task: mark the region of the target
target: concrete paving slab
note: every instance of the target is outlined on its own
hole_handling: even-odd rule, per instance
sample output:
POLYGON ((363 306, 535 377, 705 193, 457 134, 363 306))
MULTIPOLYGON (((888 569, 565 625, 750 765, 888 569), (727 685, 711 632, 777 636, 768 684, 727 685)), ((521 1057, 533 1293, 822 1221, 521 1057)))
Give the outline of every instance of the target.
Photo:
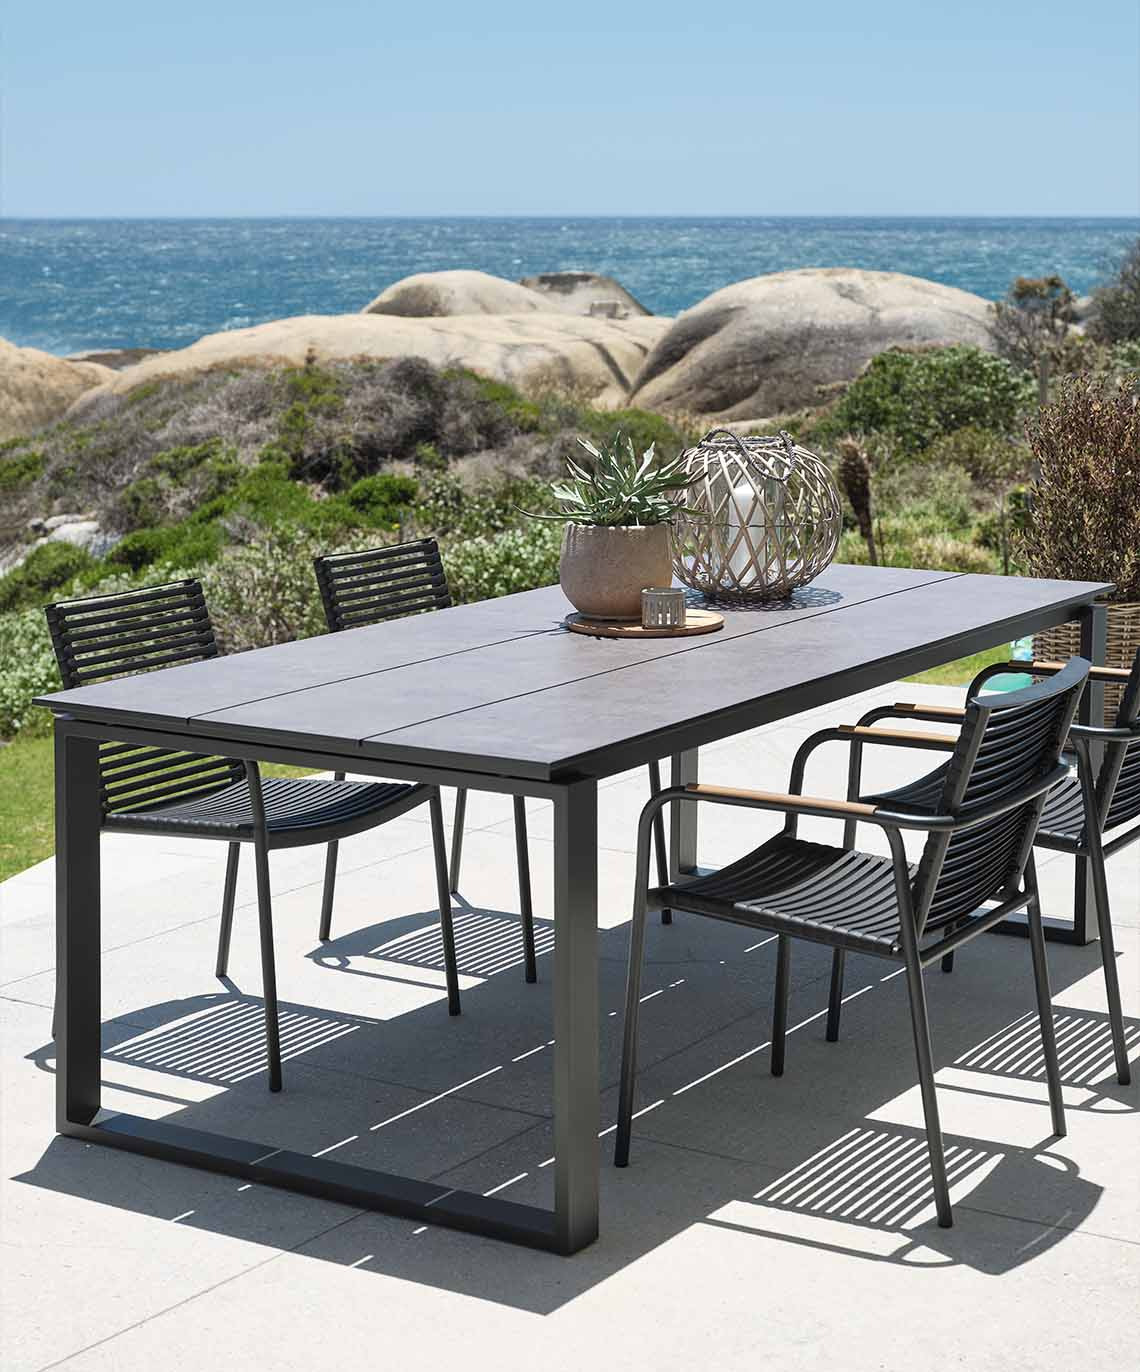
MULTIPOLYGON (((933 1225, 905 990, 892 964, 851 957, 841 1042, 823 1042, 829 952, 797 944, 786 1076, 770 1077, 768 1047, 774 949, 769 936, 681 914, 669 928, 650 920, 642 1013, 643 1050, 632 1166, 610 1167, 636 820, 649 786, 641 768, 604 784, 600 894, 602 1238, 569 1261, 53 1137, 51 863, 0 887, 3 1128, 5 1369, 195 1369, 224 1357, 236 1366, 319 1369, 385 1362, 562 1368, 825 1367, 905 1369, 941 1365, 1038 1369, 1046 1357, 1088 1366, 1127 1365, 1137 1341, 1138 1214, 1136 1156, 1140 1099, 1112 1074, 1099 947, 1049 946, 1069 1127, 1066 1139, 1050 1139, 1025 942, 991 935, 960 952, 955 975, 926 977, 958 1224, 949 1232, 933 1225)), ((104 1104, 440 1180, 548 1204, 551 1193, 550 1063, 551 849, 545 804, 528 805, 539 943, 539 985, 523 983, 510 800, 472 794, 457 924, 464 1015, 448 1017, 426 811, 344 844, 332 941, 316 941, 323 853, 304 849, 272 857, 287 1089, 277 1098, 265 1092, 258 952, 250 863, 242 874, 229 984, 212 978, 223 849, 189 841, 108 840, 113 886, 105 898, 104 1104)), ((893 699, 959 700, 960 692, 898 684, 705 750, 705 778, 776 789, 805 733, 893 699)), ((1109 862, 1122 984, 1134 1062, 1140 1054, 1140 848, 1109 862)), ((757 842, 756 818, 722 809, 702 825, 702 862, 723 863, 757 842)), ((1044 898, 1060 914, 1071 899, 1071 864, 1053 856, 1040 863, 1044 898)), ((842 795, 842 771, 824 760, 807 786, 842 795)), ((901 757, 881 751, 882 784, 905 779, 901 757)))

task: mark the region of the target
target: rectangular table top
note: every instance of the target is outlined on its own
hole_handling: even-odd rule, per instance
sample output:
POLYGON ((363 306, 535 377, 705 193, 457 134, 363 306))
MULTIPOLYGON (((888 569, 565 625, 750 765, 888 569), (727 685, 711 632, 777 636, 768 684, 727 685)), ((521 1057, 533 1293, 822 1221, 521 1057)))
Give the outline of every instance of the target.
POLYGON ((211 741, 301 747, 340 755, 544 779, 575 775, 600 776, 825 703, 1069 618, 1109 587, 1102 584, 834 564, 785 604, 723 609, 725 627, 709 636, 636 640, 595 639, 561 629, 570 606, 557 586, 49 695, 36 702, 81 720, 182 732, 211 741))

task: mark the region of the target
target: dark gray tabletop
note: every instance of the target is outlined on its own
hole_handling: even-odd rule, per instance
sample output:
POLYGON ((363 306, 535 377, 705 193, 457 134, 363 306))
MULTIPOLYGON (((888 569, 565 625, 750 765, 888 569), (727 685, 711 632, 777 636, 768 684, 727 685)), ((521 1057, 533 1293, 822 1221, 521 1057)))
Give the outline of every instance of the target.
POLYGON ((571 607, 556 587, 55 694, 37 702, 86 720, 189 732, 203 739, 319 749, 336 754, 544 779, 577 774, 598 776, 783 717, 1064 620, 1107 588, 1101 584, 835 565, 786 605, 725 610, 725 629, 704 637, 626 641, 571 635, 559 626, 571 607))

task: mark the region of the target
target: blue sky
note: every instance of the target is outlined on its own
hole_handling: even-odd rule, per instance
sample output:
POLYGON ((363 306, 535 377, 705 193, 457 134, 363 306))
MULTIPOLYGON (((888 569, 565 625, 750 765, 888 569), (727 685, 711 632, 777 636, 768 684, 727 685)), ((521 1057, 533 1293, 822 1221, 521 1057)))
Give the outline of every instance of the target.
POLYGON ((4 91, 0 212, 8 215, 525 214, 1136 214, 1140 205, 1138 8, 1134 0, 863 3, 634 0, 393 4, 388 0, 197 0, 11 2, 3 36, 4 91))

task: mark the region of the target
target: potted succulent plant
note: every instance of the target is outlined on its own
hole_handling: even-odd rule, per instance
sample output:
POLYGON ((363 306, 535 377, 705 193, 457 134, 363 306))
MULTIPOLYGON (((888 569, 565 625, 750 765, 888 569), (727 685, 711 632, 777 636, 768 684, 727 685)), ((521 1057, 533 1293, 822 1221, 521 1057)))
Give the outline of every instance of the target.
MULTIPOLYGON (((1088 375, 1067 379, 1029 427, 1028 435, 1036 466, 1029 520, 1021 548, 1028 572, 1043 577, 1113 582, 1116 589, 1107 597, 1108 635, 1106 665, 1130 668, 1140 642, 1140 388, 1135 377, 1118 380, 1088 375)), ((1079 650, 1079 628, 1074 622, 1047 630, 1035 638, 1034 656, 1062 659, 1079 650)), ((1110 719, 1120 697, 1120 688, 1108 687, 1104 700, 1110 719)))
POLYGON ((654 445, 638 456, 631 438, 618 433, 610 444, 597 447, 585 439, 577 439, 591 461, 567 460, 568 478, 552 485, 552 493, 561 508, 556 513, 534 517, 565 521, 560 563, 560 584, 569 601, 584 615, 593 618, 629 620, 641 618, 641 589, 670 584, 672 577, 671 523, 681 511, 680 493, 692 483, 678 459, 655 465, 654 445))

